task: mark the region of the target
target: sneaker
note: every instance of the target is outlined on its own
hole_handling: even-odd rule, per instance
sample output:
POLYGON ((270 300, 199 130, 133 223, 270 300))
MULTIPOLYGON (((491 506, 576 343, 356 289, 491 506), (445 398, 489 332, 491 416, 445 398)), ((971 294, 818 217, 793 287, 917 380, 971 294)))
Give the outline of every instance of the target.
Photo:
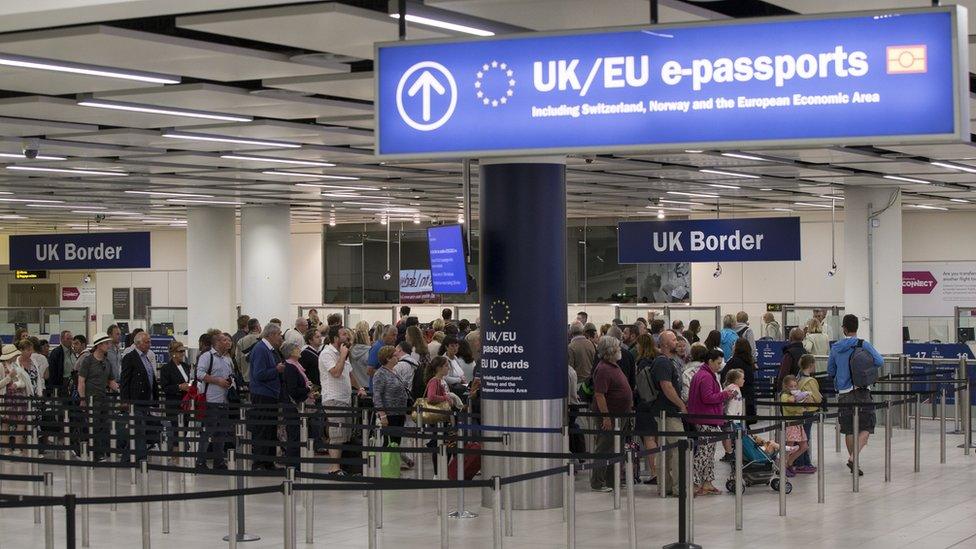
POLYGON ((604 493, 608 493, 613 492, 613 488, 612 488, 608 486, 603 486, 599 487, 591 487, 591 490, 595 492, 604 493))
POLYGON ((641 484, 648 485, 656 485, 658 484, 657 479, 657 477, 651 477, 649 478, 641 481, 641 484))
POLYGON ((817 472, 817 467, 810 465, 805 465, 801 466, 794 467, 794 471, 798 474, 812 474, 817 472))
POLYGON ((789 478, 795 477, 796 473, 793 467, 787 467, 785 471, 785 476, 789 478))
MULTIPOLYGON (((848 469, 853 473, 853 463, 849 461, 848 460, 847 465, 848 469)), ((863 476, 864 474, 863 469, 862 471, 859 467, 858 472, 858 476, 863 476)))
POLYGON ((719 460, 726 463, 733 463, 735 460, 735 454, 733 453, 725 453, 723 457, 719 460))

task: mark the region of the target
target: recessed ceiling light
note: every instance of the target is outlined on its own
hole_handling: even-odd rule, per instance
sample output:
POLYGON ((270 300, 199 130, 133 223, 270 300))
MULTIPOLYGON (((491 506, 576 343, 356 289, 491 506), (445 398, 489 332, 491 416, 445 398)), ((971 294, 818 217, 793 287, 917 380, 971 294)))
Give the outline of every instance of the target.
POLYGON ((703 173, 707 173, 717 175, 722 175, 726 176, 744 178, 754 179, 758 179, 761 177, 757 175, 740 173, 709 169, 700 169, 699 172, 703 173))
MULTIPOLYGON (((66 157, 60 156, 38 155, 33 160, 50 160, 59 161, 66 160, 66 157)), ((24 154, 10 153, 0 153, 0 157, 7 158, 28 159, 24 154)))
POLYGON ((66 209, 89 210, 106 210, 108 207, 96 206, 85 206, 71 205, 49 204, 27 204, 26 207, 37 208, 45 208, 66 209))
POLYGON ((692 154, 696 154, 704 152, 703 150, 693 149, 687 149, 683 151, 686 153, 692 154))
POLYGON ((252 139, 239 137, 226 136, 183 132, 168 131, 161 134, 164 138, 218 142, 233 143, 260 146, 287 148, 301 148, 301 144, 281 141, 252 139))
POLYGON ((722 156, 739 159, 758 161, 769 161, 769 160, 756 156, 749 155, 737 153, 721 153, 722 156))
POLYGON ((718 188, 736 190, 741 189, 741 187, 733 185, 721 184, 706 184, 711 187, 718 188))
POLYGON ((773 191, 773 189, 771 188, 761 188, 760 191, 767 191, 765 192, 773 191))
POLYGON ((719 198, 719 195, 702 193, 696 193, 677 191, 666 191, 666 194, 691 197, 696 198, 719 198))
POLYGON ((968 203, 971 201, 964 199, 956 198, 955 198, 948 199, 952 202, 961 203, 968 203))
POLYGON ((44 199, 37 199, 15 198, 4 198, 0 197, 0 202, 17 202, 40 203, 64 203, 64 200, 44 199))
POLYGON ((771 209, 775 211, 786 212, 794 212, 794 210, 789 208, 773 208, 771 209))
POLYGON ((905 182, 921 184, 931 184, 931 182, 924 180, 905 177, 892 175, 884 175, 883 178, 891 180, 901 181, 905 182))
POLYGON ((949 211, 949 209, 945 207, 936 206, 924 204, 912 204, 911 207, 922 209, 931 210, 945 211, 949 211))
POLYGON ((92 65, 3 53, 0 57, 0 65, 20 67, 26 68, 113 78, 161 84, 177 84, 181 82, 180 77, 140 71, 133 71, 123 70, 107 67, 92 65))
POLYGON ((822 204, 811 203, 799 202, 795 202, 794 205, 799 206, 813 207, 824 208, 831 208, 831 206, 830 205, 822 204))
POLYGON ((253 121, 253 117, 187 109, 177 109, 133 103, 90 99, 77 101, 78 106, 82 106, 144 113, 170 115, 213 120, 237 122, 248 122, 253 121))
POLYGON ((387 207, 385 208, 360 208, 361 211, 393 212, 400 213, 417 213, 420 211, 415 208, 393 207, 387 207))
POLYGON ((955 164, 944 162, 931 162, 931 165, 945 168, 949 169, 962 171, 970 173, 976 173, 976 168, 970 166, 955 164))
POLYGON ((186 193, 155 191, 126 190, 125 193, 130 194, 148 195, 152 196, 171 197, 198 198, 211 198, 215 195, 204 194, 186 193))
POLYGON ((354 193, 321 193, 321 196, 332 198, 343 198, 366 199, 384 200, 388 201, 390 200, 394 200, 394 198, 390 197, 375 196, 365 195, 361 195, 354 193))
POLYGON ((50 168, 33 166, 9 165, 5 168, 11 170, 62 173, 76 175, 118 176, 126 176, 130 174, 125 172, 97 170, 61 168, 50 168))
POLYGON ((166 200, 167 202, 176 203, 200 204, 221 205, 243 205, 243 202, 230 201, 208 200, 187 199, 175 198, 171 198, 166 200))
POLYGON ((266 171, 262 171, 263 174, 309 178, 337 180, 359 180, 359 177, 350 176, 332 175, 309 173, 268 170, 266 171))
MULTIPOLYGON (((484 29, 449 22, 407 13, 405 18, 408 22, 445 29, 468 34, 485 37, 494 36, 494 32, 484 29)), ((400 19, 400 13, 391 13, 389 17, 400 19)))
POLYGON ((12 214, 2 214, 4 215, 0 215, 0 219, 26 219, 26 217, 24 216, 12 214))
POLYGON ((377 187, 359 186, 349 186, 325 184, 305 183, 296 183, 295 186, 304 187, 327 189, 347 191, 378 191, 382 189, 377 187))
POLYGON ((229 154, 222 154, 219 158, 227 159, 249 161, 276 163, 291 164, 305 166, 328 167, 335 167, 335 164, 326 162, 312 161, 260 156, 229 154))

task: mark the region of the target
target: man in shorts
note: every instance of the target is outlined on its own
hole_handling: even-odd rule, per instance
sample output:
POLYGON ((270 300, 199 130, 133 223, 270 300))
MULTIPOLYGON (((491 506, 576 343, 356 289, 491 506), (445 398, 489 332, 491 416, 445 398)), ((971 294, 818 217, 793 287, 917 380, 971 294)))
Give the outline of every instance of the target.
MULTIPOLYGON (((329 331, 329 344, 325 345, 319 357, 319 368, 321 376, 321 397, 329 425, 328 429, 329 445, 346 444, 350 439, 352 430, 349 426, 355 419, 339 408, 346 408, 352 410, 352 391, 354 387, 361 398, 367 394, 351 374, 352 368, 348 359, 352 340, 350 331, 340 326, 330 326, 329 331)), ((343 474, 338 463, 328 464, 328 473, 343 474)), ((329 456, 337 460, 341 457, 342 449, 329 448, 329 456)))
MULTIPOLYGON (((835 388, 838 394, 838 401, 841 405, 838 415, 841 433, 844 434, 849 455, 847 465, 853 474, 854 433, 853 420, 853 407, 847 404, 858 404, 858 431, 857 435, 858 453, 862 452, 876 426, 876 417, 870 387, 855 387, 852 379, 851 358, 860 343, 860 347, 872 356, 875 366, 879 368, 883 365, 883 358, 868 341, 858 339, 857 334, 859 321, 856 315, 848 314, 843 317, 842 328, 844 336, 832 345, 829 357, 827 374, 834 380, 835 388)), ((862 476, 864 471, 858 470, 857 474, 862 476)))

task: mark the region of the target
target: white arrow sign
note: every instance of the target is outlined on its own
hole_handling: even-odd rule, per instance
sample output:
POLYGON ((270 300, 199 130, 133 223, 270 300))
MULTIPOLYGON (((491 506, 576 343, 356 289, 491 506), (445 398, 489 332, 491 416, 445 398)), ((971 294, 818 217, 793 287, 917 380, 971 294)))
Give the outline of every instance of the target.
MULTIPOLYGON (((397 109, 404 123, 417 130, 426 132, 434 130, 440 127, 449 120, 455 109, 458 98, 457 84, 451 72, 441 64, 431 61, 424 61, 415 64, 408 68, 401 77, 396 90, 396 101, 397 109), (405 98, 414 98, 417 94, 421 94, 422 107, 421 120, 416 120, 411 117, 404 105, 405 98), (433 93, 442 96, 447 96, 447 109, 437 119, 433 120, 431 97, 433 93), (419 75, 408 87, 407 82, 419 71, 419 75)), ((437 105, 438 109, 442 106, 443 101, 437 105)))
POLYGON ((431 94, 432 88, 438 95, 442 95, 447 91, 429 71, 425 70, 408 91, 408 95, 412 97, 422 90, 422 118, 427 123, 431 118, 430 110, 431 94))

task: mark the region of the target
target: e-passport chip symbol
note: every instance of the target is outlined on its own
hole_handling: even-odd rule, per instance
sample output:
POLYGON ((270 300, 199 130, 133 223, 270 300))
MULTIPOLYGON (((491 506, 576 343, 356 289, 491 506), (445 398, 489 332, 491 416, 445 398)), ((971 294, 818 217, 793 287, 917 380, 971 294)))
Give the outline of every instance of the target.
POLYGON ((917 45, 889 46, 886 48, 887 56, 887 74, 901 74, 924 73, 927 71, 927 45, 917 45))

